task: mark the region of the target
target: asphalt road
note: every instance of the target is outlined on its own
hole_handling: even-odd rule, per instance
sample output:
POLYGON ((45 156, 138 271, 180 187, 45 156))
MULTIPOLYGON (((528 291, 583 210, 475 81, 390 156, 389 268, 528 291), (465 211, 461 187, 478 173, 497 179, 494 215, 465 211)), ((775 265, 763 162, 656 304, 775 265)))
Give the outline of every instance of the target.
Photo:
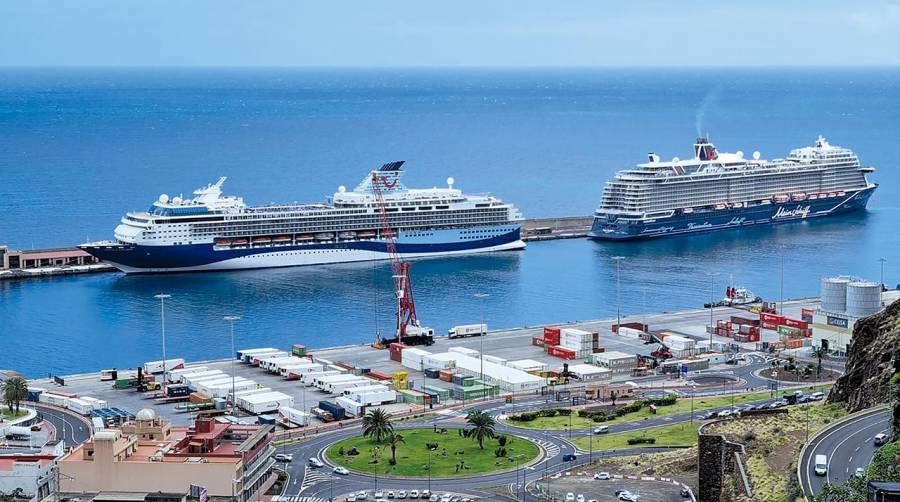
POLYGON ((65 441, 65 446, 70 447, 80 444, 88 440, 92 433, 91 428, 83 421, 66 412, 53 408, 34 403, 35 408, 44 420, 53 424, 57 432, 57 438, 65 441))
POLYGON ((874 409, 855 417, 849 421, 839 422, 824 431, 810 442, 799 461, 800 482, 805 495, 809 496, 819 493, 826 483, 839 484, 844 482, 854 473, 856 468, 868 465, 876 449, 873 438, 876 434, 889 431, 890 415, 886 409, 874 409), (828 467, 826 476, 817 476, 814 471, 815 455, 826 454, 828 467))

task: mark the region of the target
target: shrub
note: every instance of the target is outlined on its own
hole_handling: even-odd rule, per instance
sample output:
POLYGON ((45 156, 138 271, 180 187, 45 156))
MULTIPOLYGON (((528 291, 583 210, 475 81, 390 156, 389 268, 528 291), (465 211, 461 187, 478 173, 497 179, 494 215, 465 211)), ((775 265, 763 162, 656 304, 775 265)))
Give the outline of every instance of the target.
POLYGON ((356 447, 352 447, 348 450, 347 455, 352 456, 354 456, 359 455, 359 451, 356 447))
POLYGON ((508 440, 507 436, 503 435, 501 435, 496 438, 500 447, 505 447, 508 441, 508 440))
POLYGON ((432 442, 434 443, 425 443, 426 449, 433 451, 438 449, 439 445, 437 442, 432 442))
POLYGON ((642 444, 654 444, 656 440, 655 438, 643 437, 632 437, 627 440, 627 444, 631 445, 642 444))
POLYGON ((345 455, 345 451, 343 447, 343 446, 339 448, 338 454, 339 456, 343 456, 345 455))
POLYGON ((391 458, 389 460, 388 458, 389 465, 393 466, 397 463, 395 459, 391 458))
POLYGON ((752 441, 752 440, 756 439, 756 437, 754 431, 750 430, 748 430, 742 435, 742 439, 745 441, 752 441))
POLYGON ((499 458, 506 457, 507 453, 506 449, 502 447, 498 447, 494 452, 495 456, 499 458))

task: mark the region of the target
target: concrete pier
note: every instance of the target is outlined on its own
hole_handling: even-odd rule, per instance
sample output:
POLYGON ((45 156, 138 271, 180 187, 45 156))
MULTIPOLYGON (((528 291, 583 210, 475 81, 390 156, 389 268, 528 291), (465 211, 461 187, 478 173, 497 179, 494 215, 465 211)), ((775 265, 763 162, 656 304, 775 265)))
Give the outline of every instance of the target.
POLYGON ((575 217, 564 217, 550 218, 528 219, 524 220, 522 224, 522 238, 526 241, 533 241, 570 238, 578 238, 585 237, 591 228, 592 220, 592 216, 577 216, 575 217))

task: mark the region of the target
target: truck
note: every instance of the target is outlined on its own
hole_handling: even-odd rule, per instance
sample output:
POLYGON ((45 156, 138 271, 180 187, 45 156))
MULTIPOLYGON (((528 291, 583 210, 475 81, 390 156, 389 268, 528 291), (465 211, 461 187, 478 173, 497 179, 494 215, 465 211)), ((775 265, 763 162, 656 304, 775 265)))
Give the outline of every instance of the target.
POLYGON ((284 378, 288 378, 288 374, 292 372, 299 375, 299 374, 317 371, 322 371, 323 367, 319 364, 310 362, 298 363, 283 365, 278 368, 280 375, 284 378))
POLYGON ((316 379, 320 377, 331 376, 343 374, 343 372, 335 370, 330 370, 324 371, 305 373, 300 376, 300 382, 305 385, 314 385, 316 379))
POLYGON ((80 399, 91 404, 95 410, 98 409, 108 408, 108 402, 104 400, 91 397, 87 396, 81 396, 80 399))
POLYGON ((268 393, 245 396, 239 400, 238 405, 250 413, 258 415, 275 411, 282 407, 292 407, 294 401, 292 397, 281 392, 274 391, 268 393))
POLYGON ((31 436, 31 431, 29 427, 15 426, 11 425, 3 428, 3 437, 9 440, 30 440, 31 436))
POLYGON ((246 363, 250 363, 249 358, 256 354, 259 354, 269 352, 276 352, 279 350, 275 348, 257 348, 253 349, 242 349, 235 352, 235 358, 240 361, 246 363))
POLYGON ((171 398, 176 397, 186 397, 190 395, 191 391, 190 386, 182 384, 176 385, 170 385, 166 387, 166 396, 171 398))
POLYGON ((318 407, 318 408, 327 412, 331 414, 335 419, 340 420, 345 418, 345 410, 341 407, 335 404, 328 401, 320 401, 318 407))
POLYGON ((278 412, 283 422, 300 426, 305 426, 309 424, 310 414, 306 412, 290 407, 283 406, 278 408, 278 412))
POLYGON ((474 336, 483 336, 487 334, 488 328, 486 324, 482 323, 483 324, 474 324, 455 326, 448 330, 448 338, 453 339, 474 336))
POLYGON ((329 375, 325 376, 317 377, 314 382, 314 386, 320 390, 326 391, 329 384, 334 383, 345 381, 349 381, 354 380, 360 378, 359 376, 344 373, 344 374, 329 375))
POLYGON ((361 388, 345 390, 345 396, 365 406, 374 405, 393 402, 396 401, 396 391, 383 387, 380 389, 376 389, 368 388, 366 391, 361 388))
POLYGON ((362 377, 358 377, 358 379, 332 383, 326 389, 326 391, 334 395, 338 396, 343 394, 344 390, 352 388, 360 387, 369 385, 370 381, 369 379, 362 377))
POLYGON ((362 404, 344 396, 336 397, 336 402, 341 408, 345 410, 345 416, 347 417, 362 416, 365 412, 365 406, 362 404))
POLYGON ((311 409, 311 415, 316 417, 326 423, 336 420, 334 416, 329 412, 320 408, 316 407, 311 409))
POLYGON ((165 371, 174 370, 183 368, 185 364, 185 360, 181 358, 171 359, 145 362, 143 366, 143 371, 148 374, 155 374, 162 373, 165 371))
POLYGON ((167 371, 167 378, 170 383, 177 383, 181 382, 181 377, 186 374, 197 373, 209 370, 208 366, 198 366, 200 367, 183 368, 170 371, 167 371))

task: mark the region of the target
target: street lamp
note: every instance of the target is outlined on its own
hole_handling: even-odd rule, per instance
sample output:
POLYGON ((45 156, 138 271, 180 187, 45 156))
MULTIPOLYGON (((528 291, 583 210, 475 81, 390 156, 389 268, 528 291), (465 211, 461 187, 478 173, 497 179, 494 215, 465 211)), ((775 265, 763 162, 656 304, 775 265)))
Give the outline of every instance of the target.
MULTIPOLYGON (((163 385, 165 385, 167 381, 166 358, 165 324, 165 300, 171 297, 171 295, 162 293, 153 296, 160 300, 161 310, 161 331, 162 345, 163 385)), ((138 382, 139 387, 143 382, 138 382)))
POLYGON ((882 306, 884 305, 883 300, 883 293, 885 289, 884 280, 884 265, 887 260, 883 257, 879 258, 880 266, 880 289, 879 293, 880 305, 882 306))
POLYGON ((240 320, 241 316, 227 315, 222 318, 230 323, 231 353, 230 362, 230 370, 232 374, 232 387, 231 391, 232 411, 232 415, 235 415, 236 398, 235 395, 235 371, 234 364, 236 356, 234 340, 234 322, 240 320))
POLYGON ((626 257, 620 256, 614 256, 610 258, 615 261, 616 265, 616 297, 617 319, 617 326, 621 324, 621 319, 620 286, 620 262, 626 257))
POLYGON ((779 247, 780 263, 780 299, 779 314, 784 315, 783 309, 784 295, 784 245, 780 243, 779 247))
POLYGON ((719 275, 719 272, 707 272, 706 275, 710 277, 710 322, 709 326, 710 334, 710 345, 709 350, 713 350, 713 335, 715 331, 714 324, 713 316, 714 302, 714 278, 719 275))
MULTIPOLYGON (((484 379, 484 369, 483 365, 484 359, 484 354, 483 341, 486 334, 485 330, 482 330, 480 336, 480 375, 482 390, 482 399, 486 398, 486 391, 484 379)), ((477 293, 473 295, 481 301, 481 324, 480 329, 484 327, 484 300, 491 295, 484 293, 477 293)))

